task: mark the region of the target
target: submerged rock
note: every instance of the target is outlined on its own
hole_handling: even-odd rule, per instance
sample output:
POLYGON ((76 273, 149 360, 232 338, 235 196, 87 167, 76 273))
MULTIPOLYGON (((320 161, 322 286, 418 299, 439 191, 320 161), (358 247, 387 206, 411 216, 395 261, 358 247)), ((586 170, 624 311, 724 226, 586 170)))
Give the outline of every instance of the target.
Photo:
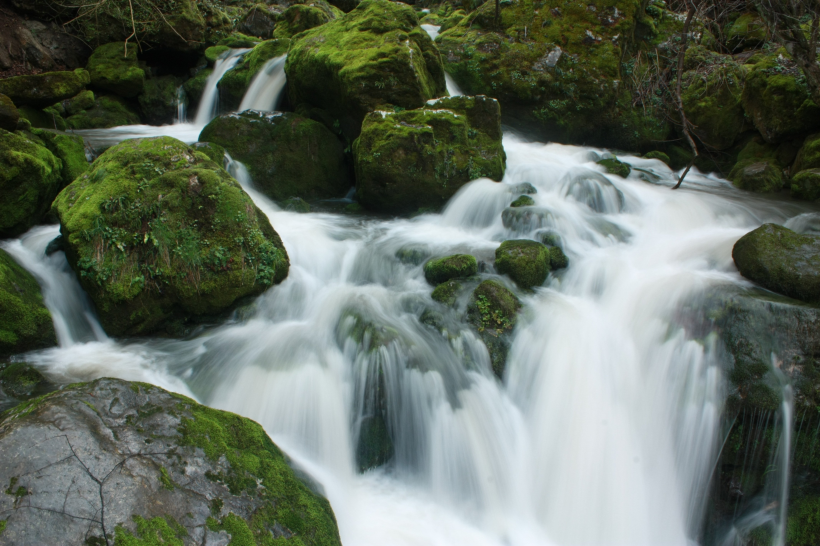
POLYGON ((732 255, 739 271, 745 277, 772 291, 806 302, 820 303, 820 237, 800 234, 775 224, 765 224, 741 237, 734 246, 732 255))
POLYGON ((515 326, 517 315, 521 308, 521 303, 515 295, 500 283, 494 280, 488 280, 481 283, 473 292, 467 310, 467 319, 471 326, 476 330, 489 351, 492 368, 497 377, 502 378, 506 364, 506 360, 510 345, 509 335, 515 326))
POLYGON ((508 275, 520 288, 527 289, 543 284, 550 270, 550 253, 548 247, 537 241, 523 240, 506 240, 496 249, 495 258, 495 268, 499 273, 508 275))
POLYGON ((506 157, 501 143, 500 112, 497 101, 487 97, 459 97, 437 99, 417 110, 392 111, 379 111, 368 114, 365 118, 360 136, 353 144, 358 200, 369 210, 392 213, 407 213, 426 208, 439 209, 465 183, 484 176, 498 181, 503 177, 506 157))
POLYGON ((81 92, 90 81, 89 73, 81 68, 73 71, 54 72, 0 79, 0 94, 6 95, 18 106, 31 106, 37 108, 43 108, 72 97, 81 92))
POLYGON ((452 306, 455 304, 458 294, 462 288, 462 283, 457 280, 449 280, 438 285, 433 291, 431 295, 432 299, 448 306, 452 306))
POLYGON ((249 110, 238 114, 223 115, 210 122, 200 134, 200 141, 212 142, 224 147, 232 157, 245 165, 258 189, 269 197, 278 200, 285 200, 292 197, 300 197, 308 199, 342 197, 353 184, 345 161, 342 142, 322 124, 293 113, 266 113, 249 110))
POLYGON ((530 197, 526 195, 522 195, 515 199, 510 205, 511 208, 526 207, 535 205, 535 201, 530 197))
POLYGON ((55 200, 69 261, 95 305, 102 324, 108 333, 115 336, 147 334, 191 320, 211 316, 229 309, 245 297, 258 294, 287 277, 289 264, 287 254, 278 235, 234 179, 205 155, 173 138, 160 138, 127 140, 109 149, 94 162, 90 171, 73 182, 55 200))
POLYGON ((477 262, 475 256, 464 254, 458 254, 430 260, 424 264, 424 274, 427 281, 433 285, 438 285, 452 279, 459 278, 469 277, 477 273, 477 262))
POLYGON ((56 336, 50 313, 45 307, 39 285, 34 277, 13 260, 4 250, 0 249, 0 357, 48 347, 56 345, 56 336))
POLYGON ((188 398, 145 384, 102 378, 91 383, 79 384, 18 406, 0 417, 0 449, 5 455, 0 474, 0 483, 7 484, 6 494, 0 493, 0 509, 5 515, 2 539, 17 544, 114 544, 161 543, 188 544, 266 543, 271 540, 317 546, 341 545, 335 518, 328 501, 311 490, 312 484, 304 483, 290 467, 289 461, 258 424, 238 415, 205 407, 188 398))
POLYGON ((121 42, 114 42, 97 47, 89 58, 87 67, 93 86, 126 98, 132 98, 142 93, 145 83, 145 73, 139 66, 137 58, 137 45, 132 43, 127 46, 121 42))
POLYGON ((383 0, 365 0, 345 16, 302 33, 289 50, 285 68, 291 102, 296 107, 302 105, 326 110, 331 119, 338 120, 340 128, 348 137, 359 135, 361 123, 367 113, 391 105, 403 108, 421 108, 428 100, 446 93, 443 69, 438 51, 426 32, 420 28, 416 15, 409 5, 383 0))

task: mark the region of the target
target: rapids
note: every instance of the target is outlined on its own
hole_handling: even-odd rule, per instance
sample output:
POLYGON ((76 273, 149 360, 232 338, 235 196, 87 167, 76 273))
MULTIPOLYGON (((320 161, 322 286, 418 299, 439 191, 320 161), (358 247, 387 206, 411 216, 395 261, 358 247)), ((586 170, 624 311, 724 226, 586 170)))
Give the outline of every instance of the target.
MULTIPOLYGON (((606 175, 594 162, 606 151, 530 141, 507 131, 503 140, 509 163, 502 184, 480 178, 464 186, 441 213, 402 219, 283 211, 255 190, 241 163, 226 164, 281 235, 292 261, 289 277, 225 323, 202 328, 186 339, 110 339, 103 333, 62 252, 44 256, 45 247, 59 232, 58 226, 37 227, 3 247, 39 279, 59 333, 59 347, 23 356, 55 380, 74 381, 110 376, 150 382, 259 421, 280 446, 321 483, 334 509, 345 545, 694 545, 705 507, 705 495, 722 440, 720 424, 726 381, 713 336, 694 340, 677 320, 677 311, 713 286, 749 284, 735 270, 730 251, 738 237, 765 221, 812 227, 817 219, 799 206, 735 190, 727 181, 692 171, 682 190, 670 191, 676 176, 660 161, 620 155, 634 167, 629 179, 606 175), (571 266, 531 293, 518 293, 526 306, 515 332, 503 382, 493 376, 486 349, 455 313, 436 307, 419 266, 400 262, 396 251, 409 248, 433 256, 467 251, 489 265, 500 240, 537 237, 549 229, 559 235, 571 266), (383 373, 387 396, 388 426, 396 448, 392 465, 363 473, 356 470, 355 451, 362 421, 370 410, 368 379, 383 373), (531 182, 538 213, 524 222, 502 222, 502 212, 519 194, 515 185, 531 182), (349 332, 354 315, 393 332, 392 340, 372 350, 349 332), (443 313, 444 330, 427 326, 420 320, 426 308, 443 313)), ((757 517, 770 517, 782 531, 783 514, 768 512, 757 517)), ((486 266, 483 275, 509 283, 486 266)))

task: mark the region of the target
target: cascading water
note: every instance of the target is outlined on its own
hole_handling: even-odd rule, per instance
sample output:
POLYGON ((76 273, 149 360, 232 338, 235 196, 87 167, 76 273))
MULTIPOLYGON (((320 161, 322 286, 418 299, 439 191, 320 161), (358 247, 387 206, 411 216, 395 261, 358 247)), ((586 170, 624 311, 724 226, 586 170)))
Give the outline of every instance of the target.
MULTIPOLYGON (((450 96, 462 96, 464 94, 455 81, 448 73, 445 73, 445 78, 446 88, 450 96)), ((436 25, 425 24, 420 27, 427 32, 431 39, 435 40, 439 33, 441 27, 436 25)))
POLYGON ((175 124, 182 124, 187 123, 187 97, 183 86, 180 86, 177 91, 177 114, 175 120, 174 119, 175 124))
POLYGON ((204 126, 216 116, 218 111, 218 84, 222 77, 239 62, 248 49, 231 49, 216 61, 212 72, 209 76, 205 85, 195 119, 194 124, 201 127, 204 126))
POLYGON ((264 111, 275 111, 287 81, 284 70, 286 54, 269 60, 254 77, 240 104, 239 111, 251 110, 264 111))
MULTIPOLYGON (((283 210, 255 191, 241 163, 226 164, 281 235, 291 260, 290 276, 235 319, 185 340, 110 340, 102 334, 61 252, 44 257, 45 244, 59 233, 56 227, 37 228, 4 246, 42 281, 46 301, 60 329, 60 347, 24 355, 46 373, 68 381, 110 376, 148 381, 258 420, 299 465, 321 482, 334 509, 345 545, 537 545, 691 545, 696 540, 711 474, 722 439, 719 429, 725 387, 714 343, 694 341, 676 319, 679 308, 709 288, 725 284, 746 286, 731 263, 731 246, 743 233, 765 221, 783 222, 805 210, 737 191, 723 180, 690 172, 685 190, 670 192, 675 176, 660 161, 621 156, 635 167, 628 180, 603 174, 594 162, 601 152, 577 147, 529 143, 509 134, 503 139, 509 163, 503 183, 480 179, 464 186, 441 213, 391 221, 323 213, 300 214, 283 210), (460 318, 466 302, 455 312, 433 303, 420 266, 398 260, 397 253, 410 249, 424 257, 468 252, 489 265, 500 240, 558 233, 572 265, 532 293, 519 293, 525 307, 514 335, 503 382, 494 377, 486 348, 460 318), (360 439, 380 427, 392 440, 392 462, 385 467, 361 473, 360 439), (507 208, 525 181, 538 189, 528 210, 507 208)), ((482 273, 510 286, 505 277, 482 273)))

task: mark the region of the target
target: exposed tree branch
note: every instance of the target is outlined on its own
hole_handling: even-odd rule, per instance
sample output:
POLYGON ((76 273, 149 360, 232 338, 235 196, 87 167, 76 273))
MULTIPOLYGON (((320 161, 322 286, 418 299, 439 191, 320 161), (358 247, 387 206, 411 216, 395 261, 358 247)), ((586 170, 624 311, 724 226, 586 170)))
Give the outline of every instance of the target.
POLYGON ((696 0, 687 0, 687 7, 688 9, 682 32, 680 47, 678 54, 676 80, 676 103, 681 119, 683 133, 693 153, 692 160, 681 175, 677 183, 672 189, 678 189, 698 156, 698 148, 689 130, 690 122, 688 121, 684 110, 682 98, 682 77, 684 65, 684 60, 688 44, 688 36, 692 20, 697 10, 697 4, 696 0))

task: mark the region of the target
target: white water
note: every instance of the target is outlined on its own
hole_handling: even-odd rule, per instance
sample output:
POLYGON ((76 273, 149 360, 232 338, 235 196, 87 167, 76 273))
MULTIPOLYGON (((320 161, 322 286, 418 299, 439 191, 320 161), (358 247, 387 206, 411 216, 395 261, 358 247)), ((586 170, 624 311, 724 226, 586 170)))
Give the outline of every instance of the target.
MULTIPOLYGON (((446 88, 450 96, 462 96, 464 94, 455 81, 448 73, 445 73, 445 78, 446 88)), ((431 39, 435 40, 439 34, 440 26, 428 24, 425 24, 420 27, 427 32, 431 39)))
POLYGON ((287 81, 284 68, 287 55, 284 55, 270 59, 254 77, 239 107, 239 111, 251 110, 264 111, 275 111, 287 81))
POLYGON ((331 214, 300 214, 284 211, 256 192, 239 163, 228 165, 281 236, 292 261, 288 279, 259 298, 251 314, 186 340, 110 340, 98 331, 61 252, 43 259, 43 249, 57 227, 36 228, 21 239, 3 245, 40 280, 60 333, 60 347, 26 355, 26 359, 64 381, 113 376, 152 382, 258 420, 279 444, 322 483, 334 509, 345 545, 691 545, 704 510, 704 497, 718 449, 718 427, 725 387, 711 342, 692 340, 675 321, 677 309, 711 286, 723 283, 746 285, 733 266, 730 249, 740 236, 767 220, 782 223, 802 209, 738 191, 719 179, 690 172, 683 190, 669 191, 676 178, 660 161, 621 157, 640 169, 627 180, 601 173, 593 149, 526 142, 507 134, 508 171, 502 184, 480 179, 463 187, 443 212, 406 220, 365 219, 331 214), (518 292, 524 304, 503 383, 494 378, 484 346, 459 318, 433 303, 420 267, 398 262, 395 252, 410 246, 436 256, 466 251, 491 265, 495 249, 504 238, 537 237, 546 229, 559 233, 572 265, 531 294, 518 292), (386 469, 356 473, 355 449, 361 421, 367 411, 368 378, 381 369, 386 384, 388 426, 394 433, 395 459, 386 469), (537 187, 535 216, 506 229, 500 214, 518 194, 512 188, 523 181, 537 187), (394 340, 374 351, 348 337, 352 312, 394 333, 394 340), (447 336, 421 323, 418 318, 427 307, 444 312, 447 336))
POLYGON ((236 65, 241 59, 248 49, 231 49, 222 57, 216 60, 213 71, 208 78, 200 102, 194 124, 198 126, 203 127, 217 115, 218 109, 218 89, 217 85, 224 75, 236 65))

